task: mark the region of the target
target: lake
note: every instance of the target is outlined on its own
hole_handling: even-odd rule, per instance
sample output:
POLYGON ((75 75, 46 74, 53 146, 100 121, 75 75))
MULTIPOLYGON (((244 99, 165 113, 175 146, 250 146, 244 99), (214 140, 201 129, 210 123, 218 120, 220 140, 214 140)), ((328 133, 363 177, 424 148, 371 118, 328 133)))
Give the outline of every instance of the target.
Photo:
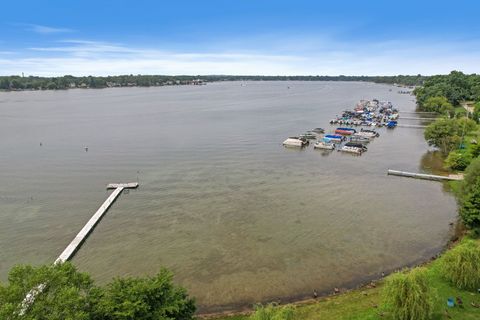
POLYGON ((409 128, 379 129, 381 136, 369 144, 369 151, 361 156, 314 150, 312 146, 302 150, 284 148, 281 143, 287 137, 318 127, 333 129, 327 122, 361 99, 389 100, 402 111, 414 112, 416 106, 411 95, 399 94, 393 86, 356 82, 266 82, 214 82, 205 86, 184 86, 0 93, 0 279, 5 280, 9 269, 17 263, 43 264, 53 262, 110 193, 105 190, 106 183, 140 181, 139 189, 121 195, 73 259, 73 263, 103 284, 115 276, 152 275, 163 265, 174 272, 176 282, 186 287, 196 298, 202 312, 235 309, 255 302, 276 299, 287 300, 311 296, 313 290, 330 293, 334 287, 347 287, 377 277, 383 272, 428 259, 444 247, 453 232, 449 225, 457 216, 455 199, 437 182, 387 176, 387 169, 421 172, 420 161, 427 151, 422 130, 409 128))

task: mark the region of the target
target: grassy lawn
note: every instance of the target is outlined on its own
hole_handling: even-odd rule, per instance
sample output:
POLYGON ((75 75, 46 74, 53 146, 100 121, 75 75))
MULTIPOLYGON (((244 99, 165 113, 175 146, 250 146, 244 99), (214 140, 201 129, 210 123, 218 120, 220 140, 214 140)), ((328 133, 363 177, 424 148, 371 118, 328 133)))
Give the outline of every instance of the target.
MULTIPOLYGON (((380 281, 375 288, 364 288, 355 290, 336 296, 327 297, 301 303, 295 304, 295 319, 304 320, 325 320, 333 319, 346 320, 357 319, 361 320, 384 319, 393 319, 390 315, 382 309, 382 289, 383 285, 380 281)), ((480 308, 476 308, 471 305, 472 302, 480 305, 480 293, 460 290, 457 289, 441 278, 439 270, 441 266, 442 257, 427 265, 430 282, 432 286, 436 291, 438 298, 436 302, 436 312, 432 319, 438 320, 443 319, 450 319, 467 320, 480 319, 480 308), (452 308, 447 307, 447 298, 453 298, 460 297, 463 302, 463 307, 456 306, 452 308)), ((222 320, 247 320, 248 316, 234 316, 220 317, 215 319, 222 320)), ((480 240, 475 241, 480 245, 480 240)))

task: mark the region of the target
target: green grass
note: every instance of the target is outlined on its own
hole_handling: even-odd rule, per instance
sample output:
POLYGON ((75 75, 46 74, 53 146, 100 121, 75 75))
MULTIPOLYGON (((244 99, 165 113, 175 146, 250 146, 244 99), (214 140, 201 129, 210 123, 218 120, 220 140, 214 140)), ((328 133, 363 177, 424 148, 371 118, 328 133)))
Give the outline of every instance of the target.
MULTIPOLYGON (((320 298, 318 300, 296 304, 294 318, 300 320, 327 320, 332 319, 337 320, 355 320, 392 319, 391 315, 384 311, 382 307, 382 293, 383 283, 379 282, 376 288, 367 289, 365 288, 355 290, 336 296, 320 298)), ((440 272, 442 257, 426 265, 429 281, 439 298, 435 301, 435 312, 431 320, 451 319, 466 320, 480 319, 480 308, 476 308, 470 305, 473 302, 480 305, 480 293, 457 289, 440 276, 440 272), (456 306, 452 308, 447 308, 447 297, 460 297, 463 301, 463 308, 456 306)), ((234 316, 220 317, 215 319, 222 320, 246 320, 250 317, 244 316, 234 316)), ((475 241, 480 245, 480 240, 475 241)))

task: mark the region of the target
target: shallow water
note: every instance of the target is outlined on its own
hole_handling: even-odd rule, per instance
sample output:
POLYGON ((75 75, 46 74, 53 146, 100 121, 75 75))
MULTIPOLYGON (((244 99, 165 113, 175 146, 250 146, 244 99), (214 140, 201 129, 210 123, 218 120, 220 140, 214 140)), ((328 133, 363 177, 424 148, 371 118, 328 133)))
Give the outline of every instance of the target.
POLYGON ((387 176, 387 168, 419 172, 421 159, 427 150, 422 130, 408 128, 380 129, 381 136, 369 145, 369 151, 360 157, 334 152, 286 149, 280 144, 285 138, 319 126, 330 128, 327 121, 362 98, 388 100, 404 111, 413 111, 415 106, 411 96, 398 94, 396 89, 386 85, 346 82, 246 82, 228 82, 197 86, 0 93, 0 278, 4 280, 10 267, 17 263, 52 263, 107 196, 106 183, 140 180, 141 188, 120 196, 72 261, 83 271, 87 271, 104 283, 114 276, 154 274, 162 265, 174 270, 176 281, 186 287, 205 311, 233 308, 256 301, 310 295, 312 290, 329 291, 429 257, 443 247, 450 235, 449 223, 456 218, 456 205, 452 196, 442 190, 442 183, 387 176))

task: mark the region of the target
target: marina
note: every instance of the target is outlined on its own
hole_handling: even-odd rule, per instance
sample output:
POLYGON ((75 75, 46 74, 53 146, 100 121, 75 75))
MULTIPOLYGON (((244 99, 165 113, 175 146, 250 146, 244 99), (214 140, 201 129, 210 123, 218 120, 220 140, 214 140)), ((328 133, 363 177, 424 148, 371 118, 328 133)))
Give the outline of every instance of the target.
POLYGON ((399 113, 397 108, 394 108, 392 103, 388 101, 381 101, 375 99, 371 100, 362 100, 356 104, 355 110, 351 111, 347 110, 343 112, 342 116, 330 121, 330 125, 340 124, 344 124, 357 127, 361 125, 360 131, 351 127, 337 127, 332 134, 324 134, 325 130, 321 128, 316 128, 303 134, 298 137, 290 137, 282 143, 286 147, 297 147, 302 148, 309 145, 309 140, 317 140, 314 144, 314 149, 335 150, 352 154, 360 155, 367 151, 366 144, 381 135, 376 130, 362 128, 365 127, 385 127, 389 129, 394 129, 398 124, 399 113))

